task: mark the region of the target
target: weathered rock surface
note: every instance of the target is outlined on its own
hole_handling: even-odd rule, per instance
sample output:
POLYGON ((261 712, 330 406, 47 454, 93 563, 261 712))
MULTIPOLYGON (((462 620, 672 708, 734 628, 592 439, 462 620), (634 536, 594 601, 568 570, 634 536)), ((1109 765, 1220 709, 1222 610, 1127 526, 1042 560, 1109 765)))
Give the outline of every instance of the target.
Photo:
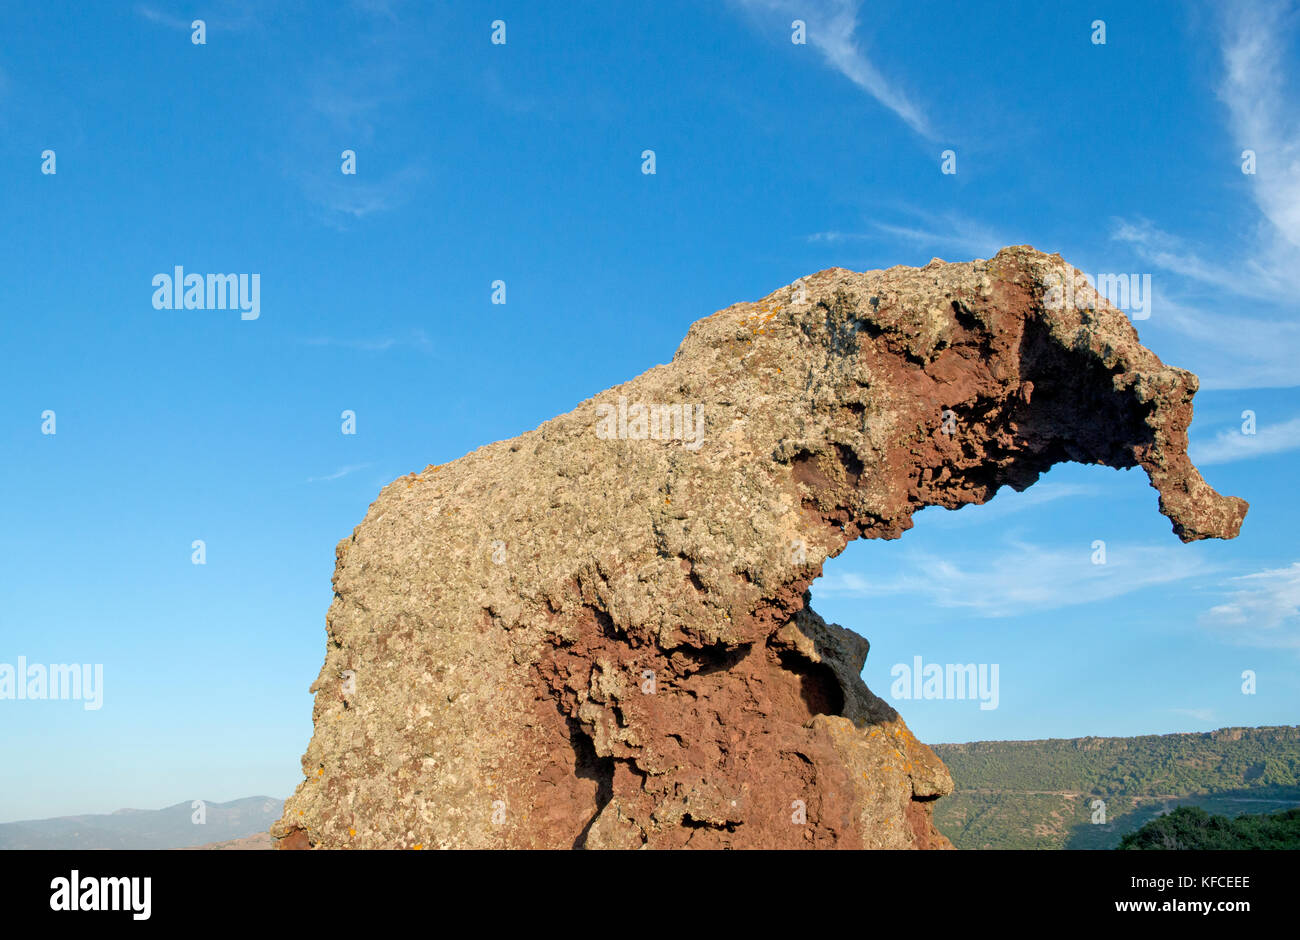
POLYGON ((1197 379, 1144 349, 1127 317, 1091 293, 1092 310, 1059 303, 1053 286, 1078 274, 1058 257, 1015 246, 990 260, 856 273, 836 268, 695 322, 673 359, 535 429, 387 485, 353 534, 339 544, 324 666, 315 682, 314 734, 303 760, 305 778, 271 832, 281 847, 948 847, 931 820, 932 801, 952 790, 945 766, 859 678, 869 644, 807 609, 808 586, 852 538, 898 538, 919 508, 983 503, 1003 484, 1022 490, 1060 460, 1144 468, 1182 540, 1235 536, 1247 505, 1211 490, 1185 455, 1197 379), (703 439, 688 427, 649 428, 635 404, 699 406, 703 439))

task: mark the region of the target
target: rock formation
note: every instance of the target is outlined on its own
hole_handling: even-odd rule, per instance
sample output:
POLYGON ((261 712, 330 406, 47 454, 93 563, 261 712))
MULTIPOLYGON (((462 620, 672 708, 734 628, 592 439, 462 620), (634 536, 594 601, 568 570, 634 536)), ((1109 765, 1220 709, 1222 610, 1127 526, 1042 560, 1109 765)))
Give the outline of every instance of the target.
POLYGON ((528 432, 386 486, 352 535, 339 543, 324 667, 313 685, 315 733, 302 762, 305 776, 271 833, 283 848, 600 847, 949 847, 930 819, 933 802, 953 787, 944 765, 859 678, 869 644, 808 609, 808 587, 854 537, 898 538, 921 507, 984 503, 1004 484, 1021 491, 1061 460, 1145 470, 1181 540, 1234 537, 1248 507, 1209 488, 1185 454, 1197 378, 1143 348, 1129 319, 1087 288, 1062 258, 1015 246, 987 260, 857 273, 834 268, 695 322, 673 359, 528 432))

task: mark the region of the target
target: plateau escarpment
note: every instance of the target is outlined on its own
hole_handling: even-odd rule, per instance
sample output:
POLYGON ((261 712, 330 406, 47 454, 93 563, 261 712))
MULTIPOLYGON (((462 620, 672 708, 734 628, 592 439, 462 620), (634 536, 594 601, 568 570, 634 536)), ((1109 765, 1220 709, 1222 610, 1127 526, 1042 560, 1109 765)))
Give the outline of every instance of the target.
POLYGON ((808 587, 851 539, 900 537, 919 508, 984 503, 1004 484, 1020 491, 1061 460, 1145 470, 1181 540, 1235 536, 1247 504, 1211 490, 1186 456, 1196 376, 1165 364, 1141 344, 1132 325, 1058 257, 1015 246, 988 260, 866 272, 824 270, 753 303, 736 304, 694 323, 673 359, 518 437, 400 479, 385 487, 353 534, 339 543, 324 665, 315 683, 314 734, 303 759, 304 778, 272 832, 280 847, 948 847, 932 821, 933 802, 953 788, 943 764, 860 679, 868 642, 808 609, 808 587))

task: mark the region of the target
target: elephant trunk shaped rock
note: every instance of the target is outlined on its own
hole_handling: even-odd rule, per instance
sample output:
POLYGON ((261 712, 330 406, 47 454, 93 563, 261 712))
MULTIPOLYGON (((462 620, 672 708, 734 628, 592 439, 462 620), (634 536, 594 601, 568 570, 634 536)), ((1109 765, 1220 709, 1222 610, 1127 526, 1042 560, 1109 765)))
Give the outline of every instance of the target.
POLYGON ((1248 507, 1209 488, 1186 455, 1196 376, 1165 364, 1141 344, 1130 320, 1094 292, 1056 289, 1079 274, 1059 257, 1013 246, 986 260, 858 273, 832 268, 694 323, 673 359, 526 433, 388 484, 352 535, 339 544, 324 666, 315 682, 314 733, 303 760, 304 777, 272 832, 280 847, 949 848, 932 821, 933 802, 953 789, 946 767, 860 679, 868 642, 809 610, 809 586, 853 538, 899 538, 919 508, 986 503, 1002 485, 1021 491, 1062 460, 1145 470, 1180 539, 1235 537, 1248 507))

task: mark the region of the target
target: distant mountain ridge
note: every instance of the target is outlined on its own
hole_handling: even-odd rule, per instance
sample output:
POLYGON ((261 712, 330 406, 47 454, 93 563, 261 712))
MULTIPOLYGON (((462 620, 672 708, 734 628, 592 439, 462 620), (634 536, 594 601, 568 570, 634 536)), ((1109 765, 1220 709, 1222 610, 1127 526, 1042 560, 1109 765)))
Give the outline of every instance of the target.
POLYGON ((997 741, 933 745, 955 779, 956 790, 936 803, 936 823, 958 848, 1048 848, 1089 849, 1117 847, 1122 836, 1180 805, 1197 805, 1212 813, 1231 817, 1243 812, 1267 813, 1300 805, 1300 726, 1272 726, 1255 728, 1230 727, 1208 732, 1115 738, 1093 737, 1023 741, 997 741))
POLYGON ((283 801, 258 795, 224 803, 204 801, 202 823, 194 822, 196 810, 192 802, 183 802, 157 810, 122 809, 112 813, 71 816, 0 824, 0 850, 49 849, 165 849, 195 847, 263 834, 282 812, 283 801))

